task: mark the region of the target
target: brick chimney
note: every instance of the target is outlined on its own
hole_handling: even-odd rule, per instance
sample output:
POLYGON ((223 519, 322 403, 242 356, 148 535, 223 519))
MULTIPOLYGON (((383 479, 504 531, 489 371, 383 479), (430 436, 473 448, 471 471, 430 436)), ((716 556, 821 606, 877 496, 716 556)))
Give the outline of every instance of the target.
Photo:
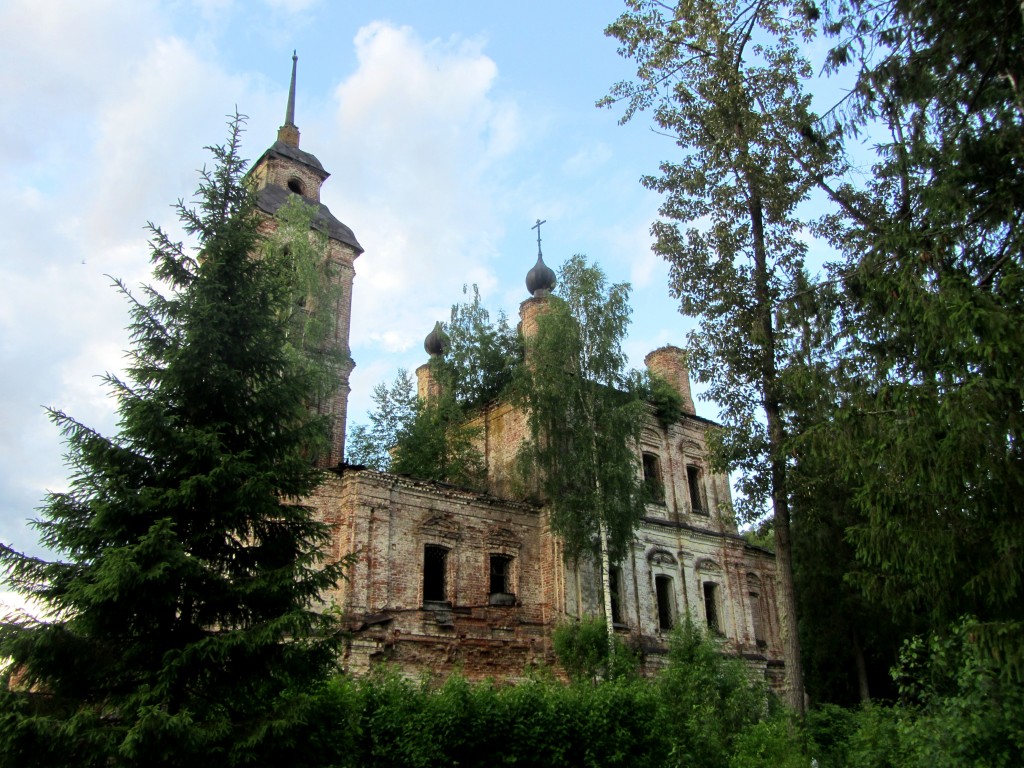
POLYGON ((682 397, 682 409, 685 414, 696 415, 695 409, 691 393, 686 352, 675 346, 667 345, 650 352, 645 358, 645 365, 650 373, 663 379, 673 387, 682 397))

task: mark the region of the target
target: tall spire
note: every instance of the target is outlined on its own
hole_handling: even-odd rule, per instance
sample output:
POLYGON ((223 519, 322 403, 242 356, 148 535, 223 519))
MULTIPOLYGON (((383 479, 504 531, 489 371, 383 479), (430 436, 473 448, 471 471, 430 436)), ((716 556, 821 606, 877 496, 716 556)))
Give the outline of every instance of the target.
POLYGON ((295 126, 294 118, 295 104, 296 77, 297 63, 297 51, 293 50, 291 79, 285 121, 285 126, 295 126))
POLYGON ((286 112, 285 123, 279 128, 278 137, 278 141, 297 148, 299 145, 299 132, 294 120, 297 62, 297 51, 293 50, 291 78, 286 112))

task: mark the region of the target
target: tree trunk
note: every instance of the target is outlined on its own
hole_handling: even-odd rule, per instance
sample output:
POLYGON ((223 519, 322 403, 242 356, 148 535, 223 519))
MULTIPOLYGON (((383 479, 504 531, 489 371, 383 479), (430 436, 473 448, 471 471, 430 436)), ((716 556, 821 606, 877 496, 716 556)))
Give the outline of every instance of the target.
POLYGON ((757 334, 761 349, 761 387, 768 434, 768 443, 776 552, 776 602, 779 615, 787 682, 787 699, 793 711, 802 717, 805 710, 801 658, 792 563, 792 548, 784 450, 785 434, 777 388, 778 380, 775 359, 775 338, 764 229, 764 210, 759 184, 747 168, 746 173, 754 253, 754 294, 758 323, 757 334))
POLYGON ((612 659, 615 651, 612 606, 610 590, 610 563, 606 523, 602 520, 599 527, 601 550, 600 564, 602 583, 604 613, 608 637, 608 659, 612 659))
POLYGON ((851 631, 852 648, 857 672, 859 696, 861 703, 866 703, 870 702, 870 692, 865 659, 863 651, 856 631, 851 631))
MULTIPOLYGON (((780 622, 787 681, 787 699, 792 709, 801 717, 804 713, 804 697, 800 647, 792 566, 792 544, 788 503, 775 482, 776 468, 773 460, 772 474, 776 555, 776 601, 780 622)), ((771 419, 769 421, 769 432, 773 432, 771 419)))

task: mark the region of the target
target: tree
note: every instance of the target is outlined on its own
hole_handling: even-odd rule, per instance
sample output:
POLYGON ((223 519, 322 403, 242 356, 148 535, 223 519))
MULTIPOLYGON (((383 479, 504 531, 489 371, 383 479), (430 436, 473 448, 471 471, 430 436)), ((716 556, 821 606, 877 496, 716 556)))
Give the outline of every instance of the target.
POLYGON ((348 463, 367 466, 378 471, 387 471, 391 468, 392 452, 415 418, 418 406, 418 400, 413 379, 405 369, 400 369, 390 387, 381 382, 375 386, 372 395, 374 407, 368 414, 369 425, 358 425, 354 427, 346 442, 349 454, 347 458, 348 463))
POLYGON ((227 144, 211 148, 216 166, 202 174, 195 209, 179 202, 177 209, 186 233, 198 243, 193 251, 151 225, 154 273, 163 288, 145 287, 145 301, 130 299, 132 345, 126 378, 105 377, 119 406, 119 433, 106 438, 57 409, 50 414, 66 439, 71 474, 69 491, 49 494, 37 525, 43 543, 64 558, 45 562, 0 545, 0 559, 14 588, 46 607, 46 618, 6 617, 0 627, 0 654, 13 662, 3 678, 0 762, 9 765, 225 765, 281 762, 291 746, 290 728, 304 719, 304 693, 332 669, 340 647, 334 616, 317 610, 320 595, 341 577, 342 564, 321 561, 329 532, 301 502, 322 480, 313 462, 329 436, 326 420, 310 409, 329 384, 329 357, 313 330, 319 326, 302 277, 324 269, 308 232, 309 213, 291 243, 282 242, 285 231, 298 225, 292 209, 277 236, 265 239, 238 150, 243 118, 233 118, 227 144))
POLYGON ((797 4, 774 0, 682 0, 673 6, 652 0, 628 0, 629 10, 605 31, 620 41, 620 54, 637 61, 637 79, 616 84, 602 105, 625 101, 624 121, 651 107, 656 124, 673 138, 682 151, 679 162, 663 162, 660 176, 645 176, 643 184, 665 195, 661 221, 654 223, 655 249, 670 263, 672 295, 680 299, 682 312, 699 318, 699 329, 689 337, 691 370, 719 405, 724 426, 716 446, 719 464, 728 471, 740 470, 741 510, 756 519, 770 499, 775 536, 778 582, 777 593, 790 702, 795 711, 803 712, 803 688, 792 568, 786 422, 786 396, 781 379, 788 337, 793 333, 776 310, 801 278, 806 247, 799 209, 816 177, 825 171, 827 153, 807 154, 802 135, 814 121, 803 83, 812 73, 799 48, 812 29, 797 4))
POLYGON ((465 410, 460 407, 452 392, 443 392, 435 398, 417 401, 414 417, 400 434, 392 456, 390 471, 424 479, 434 480, 473 489, 480 489, 484 482, 485 469, 482 456, 477 445, 480 430, 467 421, 465 410))
POLYGON ((518 338, 502 312, 494 322, 482 304, 478 288, 473 285, 471 301, 453 304, 449 322, 442 327, 444 354, 430 357, 430 374, 439 385, 439 395, 426 401, 418 399, 413 379, 402 369, 390 387, 378 383, 373 392, 374 409, 369 414, 370 426, 355 426, 349 440, 349 461, 382 470, 469 487, 479 487, 483 481, 484 470, 482 458, 476 444, 479 431, 470 423, 476 410, 496 399, 509 387, 520 358, 518 338))
POLYGON ((536 334, 527 340, 527 360, 520 370, 517 395, 529 414, 531 438, 523 447, 523 460, 536 473, 543 496, 549 502, 551 529, 562 538, 567 556, 574 558, 599 551, 606 625, 611 643, 613 628, 609 579, 609 565, 625 554, 644 511, 644 490, 638 465, 640 431, 647 416, 643 382, 639 374, 629 371, 621 347, 630 318, 628 283, 608 285, 602 271, 577 254, 560 268, 557 290, 538 317, 536 334))
POLYGON ((832 283, 811 285, 801 278, 796 284, 796 293, 779 307, 785 325, 797 329, 789 341, 780 380, 787 395, 787 429, 790 460, 788 483, 793 504, 792 527, 794 582, 799 618, 802 666, 809 701, 817 707, 826 702, 850 705, 867 701, 873 696, 891 697, 894 691, 888 672, 895 663, 902 631, 913 629, 905 624, 898 628, 886 607, 869 600, 849 581, 849 575, 859 569, 854 550, 847 539, 847 528, 860 522, 860 513, 854 501, 856 486, 827 455, 809 445, 819 426, 833 418, 839 394, 829 366, 843 351, 836 334, 836 313, 844 301, 832 283))
POLYGON ((818 181, 838 209, 827 229, 843 255, 832 274, 845 299, 838 329, 842 347, 831 368, 839 396, 834 415, 809 436, 812 446, 854 486, 860 519, 847 530, 860 566, 854 575, 868 597, 889 607, 898 620, 925 615, 932 630, 943 631, 965 612, 979 617, 972 636, 1004 660, 1003 669, 1024 679, 1024 558, 1024 508, 1024 348, 1019 337, 1024 318, 1024 91, 1024 21, 1019 3, 933 0, 871 4, 856 1, 824 3, 822 25, 835 39, 829 60, 833 70, 852 69, 857 79, 849 99, 815 130, 843 132, 850 155, 857 151, 856 137, 867 133, 877 145, 876 163, 866 184, 854 184, 850 176, 818 181))
MULTIPOLYGON (((452 305, 449 322, 442 325, 446 341, 444 356, 434 361, 436 368, 434 372, 440 383, 442 390, 451 392, 459 405, 468 410, 486 405, 501 396, 509 387, 522 356, 516 330, 510 326, 504 312, 499 312, 496 320, 491 320, 490 313, 482 304, 478 286, 473 284, 471 300, 452 305)), ((462 293, 467 294, 470 290, 464 284, 462 293)))

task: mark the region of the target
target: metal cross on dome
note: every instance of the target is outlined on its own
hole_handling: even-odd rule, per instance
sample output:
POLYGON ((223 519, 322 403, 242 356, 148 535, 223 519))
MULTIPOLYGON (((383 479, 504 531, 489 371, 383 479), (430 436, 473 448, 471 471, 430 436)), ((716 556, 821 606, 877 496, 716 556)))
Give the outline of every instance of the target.
POLYGON ((531 228, 537 230, 538 254, 539 258, 541 255, 541 241, 540 226, 547 221, 538 219, 535 225, 531 228))

